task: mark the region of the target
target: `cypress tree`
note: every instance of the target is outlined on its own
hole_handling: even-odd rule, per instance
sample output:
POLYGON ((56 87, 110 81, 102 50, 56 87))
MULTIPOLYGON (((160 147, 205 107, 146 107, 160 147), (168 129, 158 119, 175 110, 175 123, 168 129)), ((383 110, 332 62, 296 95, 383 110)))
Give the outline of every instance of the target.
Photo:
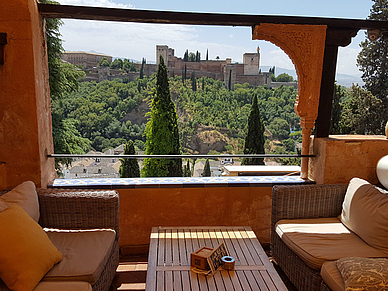
POLYGON ((202 176, 205 177, 210 177, 211 175, 210 166, 209 159, 206 159, 206 160, 202 176))
POLYGON ((207 48, 206 57, 206 61, 208 61, 208 50, 207 48))
POLYGON ((184 80, 188 79, 187 78, 187 68, 185 63, 184 72, 184 80))
MULTIPOLYGON (((178 125, 178 120, 175 105, 172 100, 169 87, 168 72, 162 56, 161 56, 158 68, 157 75, 156 92, 152 99, 151 106, 150 118, 147 123, 145 131, 146 137, 146 146, 145 155, 179 155, 181 152, 178 125)), ((182 163, 181 159, 154 159, 148 158, 143 161, 142 177, 182 177, 182 163)))
MULTIPOLYGON (((244 150, 244 154, 264 154, 264 128, 263 121, 260 117, 259 109, 258 105, 257 96, 254 96, 250 114, 248 120, 248 127, 246 136, 245 141, 244 150)), ((243 165, 264 165, 264 158, 244 158, 242 162, 243 165)))
POLYGON ((186 166, 184 166, 183 172, 183 176, 186 177, 191 177, 192 175, 191 176, 190 164, 189 159, 186 164, 186 166))
POLYGON ((193 71, 191 75, 192 87, 192 89, 194 92, 197 91, 197 85, 195 76, 195 72, 193 71))
POLYGON ((232 70, 230 70, 229 79, 228 90, 231 91, 232 81, 231 82, 232 76, 232 70))
POLYGON ((143 57, 140 71, 140 77, 139 75, 140 79, 143 79, 144 75, 144 66, 146 62, 146 59, 144 58, 143 57))
MULTIPOLYGON (((137 159, 132 158, 130 159, 120 159, 121 164, 119 170, 120 178, 125 178, 140 177, 140 172, 139 165, 137 159)), ((134 145, 132 140, 130 140, 125 144, 124 149, 124 154, 127 155, 133 155, 135 154, 135 150, 134 145)))

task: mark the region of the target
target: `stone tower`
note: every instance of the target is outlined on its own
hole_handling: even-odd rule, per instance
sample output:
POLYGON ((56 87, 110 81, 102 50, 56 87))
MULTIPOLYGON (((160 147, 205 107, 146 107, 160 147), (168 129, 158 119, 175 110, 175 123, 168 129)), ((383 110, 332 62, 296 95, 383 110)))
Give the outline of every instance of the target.
POLYGON ((245 53, 243 56, 244 71, 244 75, 258 75, 259 73, 259 67, 260 57, 259 46, 256 53, 245 53))
POLYGON ((168 61, 168 55, 169 49, 167 45, 156 45, 156 62, 158 66, 159 64, 160 59, 160 55, 162 56, 167 67, 168 61))

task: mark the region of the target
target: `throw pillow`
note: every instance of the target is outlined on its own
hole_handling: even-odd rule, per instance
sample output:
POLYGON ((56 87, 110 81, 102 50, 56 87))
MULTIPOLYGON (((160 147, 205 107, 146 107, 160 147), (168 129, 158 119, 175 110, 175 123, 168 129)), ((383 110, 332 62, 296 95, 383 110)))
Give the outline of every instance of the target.
POLYGON ((20 206, 37 222, 38 222, 40 214, 39 211, 39 204, 38 197, 36 191, 35 185, 32 181, 27 181, 17 186, 13 189, 0 197, 0 200, 4 201, 4 202, 12 204, 16 204, 20 206))
POLYGON ((388 254, 388 195, 380 192, 377 188, 366 181, 358 178, 353 178, 350 182, 343 203, 340 219, 345 226, 355 233, 368 244, 388 254))
POLYGON ((345 284, 345 291, 372 291, 387 290, 388 286, 388 258, 356 258, 343 258, 336 261, 336 265, 340 272, 345 284))
POLYGON ((17 291, 28 291, 33 290, 45 274, 57 263, 62 260, 62 255, 52 243, 41 227, 18 205, 12 205, 0 213, 0 277, 9 289, 17 291))

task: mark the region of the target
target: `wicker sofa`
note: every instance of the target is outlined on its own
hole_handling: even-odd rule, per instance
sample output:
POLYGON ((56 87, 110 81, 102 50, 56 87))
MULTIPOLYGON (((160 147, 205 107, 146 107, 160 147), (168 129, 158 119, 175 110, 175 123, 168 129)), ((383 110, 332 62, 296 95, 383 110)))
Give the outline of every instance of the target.
MULTIPOLYGON (((345 240, 338 234, 336 238, 333 229, 337 224, 332 222, 341 216, 345 196, 347 192, 348 184, 328 184, 324 185, 284 186, 277 186, 273 187, 272 202, 271 235, 271 255, 297 289, 301 291, 308 291, 319 290, 323 291, 336 290, 345 290, 345 285, 342 277, 336 266, 337 260, 352 257, 379 258, 388 256, 387 254, 373 248, 357 236, 355 232, 351 231, 346 235, 355 240, 345 240), (281 231, 282 223, 287 227, 302 227, 301 232, 307 234, 303 241, 299 240, 299 245, 291 245, 289 237, 301 235, 295 229, 285 235, 281 235, 281 231), (309 231, 309 220, 325 222, 327 218, 327 225, 321 224, 322 229, 311 235, 309 231), (303 252, 317 254, 318 262, 312 262, 308 255, 304 257, 303 252), (332 235, 327 245, 321 238, 327 234, 332 235), (326 272, 330 273, 328 278, 336 284, 328 284, 325 278, 326 272), (328 248, 326 252, 320 250, 319 248, 328 248), (309 243, 311 248, 305 249, 309 243)), ((388 194, 385 190, 378 188, 382 194, 388 194)))
MULTIPOLYGON (((34 290, 91 290, 108 291, 111 285, 119 262, 119 248, 118 244, 119 234, 119 200, 118 193, 114 191, 94 190, 37 189, 40 215, 39 224, 46 232, 53 243, 63 254, 63 260, 50 270, 34 290), (76 274, 78 264, 87 265, 94 264, 90 269, 94 268, 91 276, 90 273, 76 274), (72 243, 77 240, 83 244, 82 250, 74 250, 74 244, 67 246, 63 245, 63 241, 72 243), (68 240, 58 239, 62 244, 56 246, 55 237, 68 236, 68 240), (70 269, 65 265, 77 258, 83 262, 70 263, 70 269), (67 268, 68 273, 61 277, 61 272, 67 268), (109 232, 109 244, 104 244, 107 240, 106 232, 109 232), (105 255, 98 255, 99 250, 104 250, 105 255), (81 234, 81 239, 74 237, 81 234), (103 232, 106 237, 100 237, 103 232), (75 235, 71 239, 69 235, 75 235)), ((9 290, 4 283, 0 281, 0 290, 9 290)), ((7 192, 0 192, 1 196, 7 192)))

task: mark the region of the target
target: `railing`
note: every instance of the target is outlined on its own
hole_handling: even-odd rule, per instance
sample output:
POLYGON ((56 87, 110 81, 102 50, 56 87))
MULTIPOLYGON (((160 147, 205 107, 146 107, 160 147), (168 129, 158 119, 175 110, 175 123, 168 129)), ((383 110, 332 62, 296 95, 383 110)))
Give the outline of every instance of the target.
POLYGON ((312 158, 316 156, 314 155, 290 154, 236 154, 214 155, 116 155, 94 154, 48 154, 47 157, 50 158, 122 158, 126 159, 133 158, 137 159, 156 158, 178 159, 185 158, 193 159, 202 158, 312 158))

